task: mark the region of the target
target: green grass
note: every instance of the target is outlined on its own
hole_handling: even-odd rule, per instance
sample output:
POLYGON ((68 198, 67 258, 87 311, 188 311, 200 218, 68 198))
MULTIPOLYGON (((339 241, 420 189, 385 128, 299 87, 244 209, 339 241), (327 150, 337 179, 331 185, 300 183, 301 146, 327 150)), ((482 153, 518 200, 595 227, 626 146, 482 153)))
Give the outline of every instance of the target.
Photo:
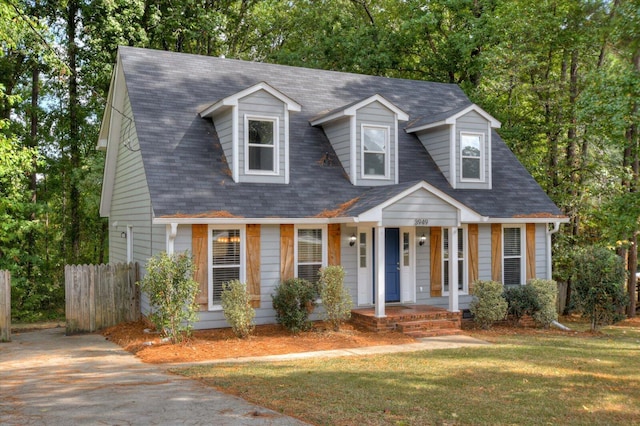
POLYGON ((332 359, 319 359, 291 362, 204 366, 177 371, 182 375, 200 379, 205 383, 220 390, 238 395, 252 402, 318 425, 352 425, 495 424, 638 424, 640 420, 640 329, 611 327, 599 335, 577 334, 504 335, 495 337, 496 343, 491 346, 365 357, 332 359))

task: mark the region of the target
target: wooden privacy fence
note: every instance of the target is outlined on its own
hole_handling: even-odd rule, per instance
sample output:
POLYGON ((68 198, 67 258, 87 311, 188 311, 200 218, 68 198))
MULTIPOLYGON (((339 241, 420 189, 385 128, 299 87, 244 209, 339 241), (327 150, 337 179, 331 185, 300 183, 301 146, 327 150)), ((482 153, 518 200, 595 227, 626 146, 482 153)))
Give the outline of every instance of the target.
POLYGON ((71 334, 83 332, 91 332, 123 322, 139 320, 140 316, 140 293, 139 288, 136 284, 139 278, 139 263, 102 264, 104 265, 65 265, 65 300, 66 334, 71 334))
POLYGON ((0 342, 7 342, 11 341, 11 281, 10 272, 5 270, 0 270, 0 342))

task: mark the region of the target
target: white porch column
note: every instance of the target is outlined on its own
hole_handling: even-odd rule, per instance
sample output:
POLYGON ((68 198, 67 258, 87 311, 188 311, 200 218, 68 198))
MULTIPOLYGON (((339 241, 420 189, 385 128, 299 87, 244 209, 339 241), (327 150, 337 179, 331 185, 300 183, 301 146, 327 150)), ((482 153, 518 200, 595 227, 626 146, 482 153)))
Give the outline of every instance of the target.
POLYGON ((174 242, 177 235, 177 231, 178 225, 177 223, 166 224, 166 250, 167 254, 172 255, 174 252, 174 242))
POLYGON ((459 303, 458 284, 459 279, 458 276, 458 227, 448 227, 448 250, 449 254, 448 271, 449 297, 448 302, 450 312, 458 312, 459 310, 458 301, 459 303))
POLYGON ((376 291, 375 304, 375 317, 380 318, 385 317, 385 257, 385 228, 378 225, 375 229, 375 254, 374 252, 376 269, 375 274, 376 291))

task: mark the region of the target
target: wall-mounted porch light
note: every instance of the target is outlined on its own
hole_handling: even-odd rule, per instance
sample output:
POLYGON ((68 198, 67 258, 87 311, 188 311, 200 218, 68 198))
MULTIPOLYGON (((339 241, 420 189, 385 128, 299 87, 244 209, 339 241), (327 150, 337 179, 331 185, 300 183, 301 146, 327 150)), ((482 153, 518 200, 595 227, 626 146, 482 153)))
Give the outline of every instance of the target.
POLYGON ((422 246, 424 245, 426 241, 426 237, 423 233, 419 239, 419 245, 422 246))
POLYGON ((350 246, 354 246, 357 240, 357 238, 355 234, 352 234, 349 239, 349 244, 350 246))

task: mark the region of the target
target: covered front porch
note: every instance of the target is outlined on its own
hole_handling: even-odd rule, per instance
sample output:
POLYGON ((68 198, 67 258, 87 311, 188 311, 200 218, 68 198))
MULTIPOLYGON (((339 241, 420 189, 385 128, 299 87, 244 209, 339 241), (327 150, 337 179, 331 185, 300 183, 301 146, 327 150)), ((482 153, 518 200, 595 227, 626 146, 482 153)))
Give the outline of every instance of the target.
POLYGON ((385 311, 386 316, 382 317, 376 316, 375 307, 355 309, 350 312, 353 323, 368 330, 377 331, 399 331, 415 338, 460 334, 462 314, 460 311, 454 312, 438 307, 426 305, 387 305, 385 311))

